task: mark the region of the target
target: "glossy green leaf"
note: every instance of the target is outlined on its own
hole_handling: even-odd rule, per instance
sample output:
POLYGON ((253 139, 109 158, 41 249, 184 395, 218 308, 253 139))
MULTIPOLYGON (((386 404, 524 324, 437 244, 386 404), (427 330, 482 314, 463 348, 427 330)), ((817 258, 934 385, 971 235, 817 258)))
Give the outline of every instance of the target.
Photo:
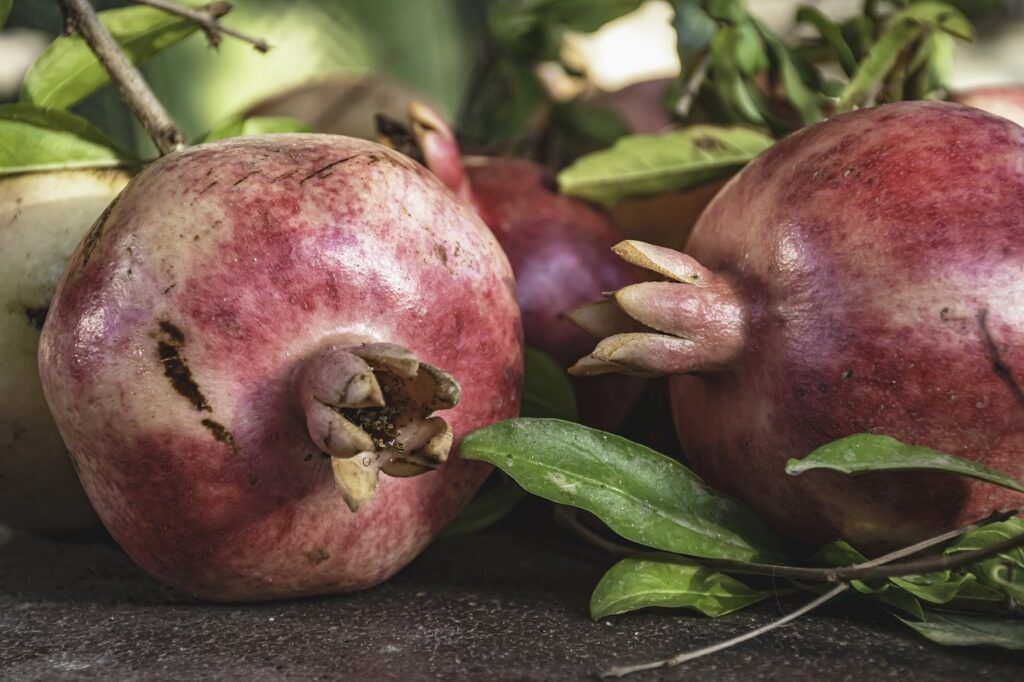
MULTIPOLYGON (((984 586, 1019 603, 1024 603, 1024 547, 1018 547, 982 560, 965 568, 984 586)), ((1010 539, 1024 533, 1024 519, 1013 518, 1006 521, 986 525, 969 533, 958 539, 946 548, 944 553, 949 557, 965 551, 981 549, 992 544, 1010 539)))
MULTIPOLYGON (((68 108, 109 82, 109 76, 80 36, 58 36, 26 74, 19 98, 21 102, 49 108, 68 108)), ((100 12, 99 17, 123 49, 131 61, 138 64, 155 54, 179 42, 199 29, 195 23, 160 10, 147 7, 128 7, 100 12)), ((193 0, 184 4, 195 6, 202 4, 193 0)))
POLYGON ((565 370, 549 356, 533 348, 527 347, 524 352, 524 363, 525 377, 520 417, 547 417, 574 421, 578 421, 577 405, 574 391, 565 370))
POLYGON ((915 19, 927 26, 936 28, 952 36, 965 41, 973 41, 976 35, 974 27, 968 18, 959 10, 947 2, 937 1, 918 1, 911 4, 899 12, 897 16, 905 16, 915 19))
POLYGON ((46 110, 22 104, 0 105, 0 175, 33 171, 85 167, 106 167, 124 165, 133 161, 119 150, 109 138, 83 118, 62 110, 46 110))
POLYGON ((770 596, 770 592, 754 590, 732 577, 680 558, 669 555, 652 553, 626 558, 606 572, 592 594, 590 605, 591 618, 596 619, 649 607, 690 608, 709 616, 722 616, 754 604, 770 596))
POLYGON ((657 135, 631 135, 623 137, 611 148, 582 157, 558 175, 562 193, 611 206, 624 198, 687 189, 726 176, 740 168, 773 143, 773 139, 764 133, 746 128, 695 125, 657 135))
POLYGON ((832 442, 817 449, 802 459, 790 459, 786 466, 786 473, 795 475, 814 469, 827 469, 849 474, 857 474, 884 471, 934 471, 960 475, 984 481, 1020 492, 1024 492, 1024 485, 1005 474, 972 461, 919 446, 905 444, 891 437, 871 434, 858 434, 832 442))
POLYGON ((1024 620, 1007 617, 1000 617, 944 611, 926 610, 922 620, 911 620, 896 616, 902 622, 933 642, 946 646, 991 646, 1020 651, 1024 651, 1024 620))
POLYGON ((489 426, 467 435, 460 447, 461 457, 490 462, 504 471, 530 492, 560 504, 573 506, 592 512, 621 537, 655 549, 686 555, 747 561, 781 556, 781 545, 775 534, 747 507, 713 490, 681 464, 648 448, 615 435, 565 421, 550 419, 514 419, 489 426))
POLYGON ((13 4, 13 0, 0 0, 0 29, 2 29, 11 11, 13 4))
POLYGON ((449 539, 477 532, 493 525, 509 514, 512 510, 528 494, 518 484, 503 474, 497 474, 501 477, 498 483, 481 491, 439 535, 439 539, 449 539))
POLYGON ((203 138, 202 142, 207 142, 234 137, 253 135, 287 133, 298 133, 313 132, 312 128, 301 121, 287 116, 264 116, 229 120, 214 128, 203 138))
POLYGON ((833 52, 837 61, 847 76, 851 76, 857 71, 857 61, 851 48, 843 35, 841 28, 816 7, 806 5, 799 8, 796 15, 796 22, 810 24, 815 28, 833 52))
MULTIPOLYGON (((1005 521, 988 524, 967 533, 949 544, 943 552, 947 555, 953 555, 960 552, 977 550, 996 543, 1024 533, 1024 519, 1015 517, 1005 521)), ((997 556, 1014 564, 1019 568, 1024 569, 1024 547, 1020 547, 1001 553, 997 556)))

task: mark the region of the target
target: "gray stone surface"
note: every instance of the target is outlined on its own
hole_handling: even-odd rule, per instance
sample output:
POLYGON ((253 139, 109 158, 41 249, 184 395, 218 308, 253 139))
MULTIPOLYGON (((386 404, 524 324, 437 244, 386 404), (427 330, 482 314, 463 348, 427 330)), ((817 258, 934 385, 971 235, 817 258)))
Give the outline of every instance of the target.
MULTIPOLYGON (((545 515, 520 514, 519 521, 466 538, 439 542, 393 580, 377 589, 354 595, 239 606, 204 604, 157 584, 139 572, 111 542, 101 537, 55 540, 18 534, 0 549, 0 680, 192 680, 555 680, 596 679, 595 672, 612 664, 644 661, 716 642, 767 622, 806 598, 768 601, 752 610, 715 620, 682 612, 650 611, 593 623, 586 614, 589 594, 609 559, 548 526, 545 515)), ((1024 679, 1024 658, 1000 651, 943 649, 920 640, 874 606, 846 602, 824 609, 760 639, 676 669, 637 676, 637 680, 668 679, 735 680, 1024 679)))

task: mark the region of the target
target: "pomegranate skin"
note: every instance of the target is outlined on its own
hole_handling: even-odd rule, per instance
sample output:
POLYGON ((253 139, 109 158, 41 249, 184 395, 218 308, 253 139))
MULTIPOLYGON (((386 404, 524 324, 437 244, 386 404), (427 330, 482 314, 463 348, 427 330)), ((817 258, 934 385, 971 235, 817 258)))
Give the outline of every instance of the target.
MULTIPOLYGON (((507 255, 514 271, 526 342, 547 353, 566 367, 593 345, 592 337, 564 317, 566 312, 603 294, 641 280, 638 270, 615 257, 609 250, 621 237, 603 213, 582 202, 559 195, 551 189, 555 181, 544 167, 528 160, 471 156, 463 159, 473 203, 507 255)), ((645 387, 639 379, 617 376, 574 379, 582 422, 609 431, 619 427, 645 387)))
POLYGON ((40 367, 45 393, 92 503, 112 535, 135 561, 158 580, 205 598, 228 602, 358 590, 383 581, 411 560, 464 504, 486 476, 489 468, 452 456, 439 470, 409 478, 381 477, 374 496, 357 512, 349 511, 332 479, 330 458, 322 455, 307 430, 293 387, 302 362, 329 342, 388 342, 406 347, 423 361, 452 374, 461 385, 462 400, 440 414, 453 426, 455 444, 467 432, 518 413, 522 377, 521 334, 510 266, 487 228, 423 167, 377 144, 341 137, 317 135, 280 135, 232 140, 196 147, 162 158, 138 175, 78 248, 54 299, 41 339, 40 367))
POLYGON ((783 140, 748 165, 708 206, 687 244, 686 252, 730 281, 749 305, 746 348, 727 371, 670 378, 674 415, 683 448, 693 468, 715 486, 744 499, 784 534, 812 547, 842 537, 870 553, 914 541, 1024 503, 1024 496, 995 486, 950 475, 917 473, 850 476, 816 470, 793 478, 783 472, 788 457, 802 457, 822 444, 853 433, 872 432, 966 457, 1024 480, 1024 405, 998 364, 1020 384, 1024 371, 1024 129, 988 113, 955 104, 911 102, 859 111, 807 128, 783 140))

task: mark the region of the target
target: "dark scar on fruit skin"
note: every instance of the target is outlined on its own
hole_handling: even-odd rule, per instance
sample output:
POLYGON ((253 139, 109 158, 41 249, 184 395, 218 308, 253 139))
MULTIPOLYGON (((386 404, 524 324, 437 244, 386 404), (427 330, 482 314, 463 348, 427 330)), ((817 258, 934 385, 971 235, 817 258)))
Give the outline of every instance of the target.
POLYGON ((83 268, 88 262, 105 230, 105 224, 110 215, 124 194, 122 191, 111 201, 93 224, 83 241, 81 264, 83 268))
MULTIPOLYGON (((202 425, 208 429, 216 440, 228 446, 234 454, 239 454, 239 449, 232 433, 220 423, 212 419, 206 418, 201 421, 202 425)), ((255 482, 250 481, 250 485, 255 485, 255 482)))
POLYGON ((185 343, 185 337, 182 331, 174 324, 162 319, 158 324, 162 337, 158 341, 158 356, 164 368, 164 374, 169 380, 173 389, 192 403, 196 410, 210 412, 212 409, 191 374, 190 370, 181 353, 181 349, 185 343))
POLYGON ((1014 377, 1009 367, 1006 363, 997 345, 992 337, 987 323, 988 309, 984 308, 978 312, 977 317, 978 324, 987 355, 995 374, 1003 380, 1011 391, 1020 407, 1024 408, 1024 390, 1014 377))
POLYGON ((311 179, 340 164, 348 161, 362 155, 362 153, 358 153, 353 155, 337 160, 320 168, 304 177, 298 184, 302 184, 311 179))
POLYGON ((236 187, 243 182, 252 176, 258 174, 262 174, 260 170, 255 170, 250 172, 243 176, 233 183, 232 187, 236 187))

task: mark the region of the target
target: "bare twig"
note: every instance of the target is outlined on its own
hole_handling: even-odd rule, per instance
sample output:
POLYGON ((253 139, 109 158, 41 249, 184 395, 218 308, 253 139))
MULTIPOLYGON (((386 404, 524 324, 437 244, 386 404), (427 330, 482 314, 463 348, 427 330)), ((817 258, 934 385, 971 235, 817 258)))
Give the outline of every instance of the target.
MULTIPOLYGON (((729 573, 766 576, 816 582, 833 582, 880 577, 874 569, 876 562, 889 563, 902 558, 915 555, 933 547, 943 544, 985 525, 1006 520, 1024 512, 1024 508, 1016 508, 993 514, 981 520, 900 549, 870 562, 851 567, 828 568, 806 567, 738 562, 724 560, 694 559, 707 567, 729 573)), ((950 557, 934 557, 916 562, 908 562, 887 566, 886 578, 929 572, 961 566, 1004 551, 995 544, 977 551, 984 551, 984 555, 963 562, 958 559, 955 566, 948 565, 950 557)), ((1019 538, 1015 541, 1024 543, 1024 539, 1019 538)))
POLYGON ((196 9, 182 5, 171 0, 127 0, 135 4, 148 6, 186 19, 200 26, 205 34, 210 45, 217 48, 221 41, 221 34, 228 35, 251 44, 257 51, 265 53, 272 47, 264 40, 241 32, 220 23, 218 19, 228 13, 233 8, 229 2, 217 1, 196 9))
MULTIPOLYGON (((1018 509, 991 516, 983 521, 963 527, 848 568, 828 569, 798 569, 802 571, 813 571, 816 579, 839 583, 829 591, 794 611, 766 625, 734 638, 697 650, 680 654, 664 660, 629 666, 614 667, 603 673, 600 677, 621 677, 631 673, 663 667, 670 667, 723 650, 754 638, 780 627, 826 603, 849 589, 849 580, 877 578, 924 573, 967 565, 996 554, 1024 545, 1024 533, 988 546, 949 557, 935 557, 893 565, 888 564, 898 559, 915 554, 948 541, 980 526, 1001 519, 1006 519, 1022 511, 1018 509)), ((773 569, 788 569, 784 566, 768 566, 773 569)))
POLYGON ((183 147, 184 138, 177 125, 149 87, 138 70, 125 55, 120 46, 98 18, 94 9, 88 0, 58 0, 66 20, 83 39, 109 74, 124 100, 139 120, 161 154, 167 154, 183 147))
POLYGON ((686 83, 683 91, 674 106, 674 113, 679 119, 684 119, 688 116, 694 100, 703 84, 707 74, 709 61, 706 55, 702 54, 698 56, 698 63, 686 83))
POLYGON ((672 667, 731 647, 757 637, 780 627, 806 614, 836 597, 849 589, 848 583, 842 583, 801 607, 770 623, 728 640, 700 649, 680 654, 664 660, 629 666, 614 667, 600 674, 602 678, 614 677, 622 677, 632 673, 664 667, 672 667))

